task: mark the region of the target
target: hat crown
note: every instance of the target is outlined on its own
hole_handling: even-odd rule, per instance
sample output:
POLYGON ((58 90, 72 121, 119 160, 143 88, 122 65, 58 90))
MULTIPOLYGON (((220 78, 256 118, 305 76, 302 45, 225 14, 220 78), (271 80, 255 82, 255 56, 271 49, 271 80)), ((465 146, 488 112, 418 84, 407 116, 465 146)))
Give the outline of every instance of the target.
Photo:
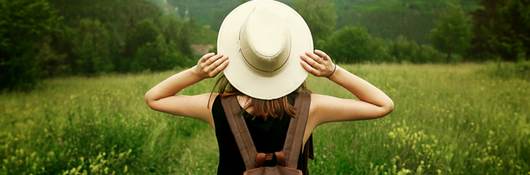
POLYGON ((283 19, 271 9, 266 6, 257 6, 246 20, 244 25, 241 27, 240 36, 240 42, 241 52, 246 62, 253 68, 260 71, 269 73, 274 72, 282 68, 287 61, 289 56, 290 40, 290 33, 283 19))
POLYGON ((217 52, 228 56, 230 63, 223 72, 232 87, 244 94, 256 99, 269 100, 276 99, 289 94, 299 88, 306 78, 308 74, 300 64, 299 56, 298 54, 313 50, 313 42, 310 30, 302 17, 293 9, 287 5, 281 2, 273 0, 251 0, 240 5, 229 13, 225 18, 220 28, 217 43, 217 52))

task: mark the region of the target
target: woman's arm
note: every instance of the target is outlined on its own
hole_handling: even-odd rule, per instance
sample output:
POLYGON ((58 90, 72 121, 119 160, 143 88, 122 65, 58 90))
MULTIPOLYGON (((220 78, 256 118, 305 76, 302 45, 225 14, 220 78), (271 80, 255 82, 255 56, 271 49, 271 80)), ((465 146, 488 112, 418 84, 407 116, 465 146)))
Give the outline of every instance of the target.
POLYGON ((210 96, 209 94, 204 94, 191 96, 175 95, 183 89, 196 83, 204 79, 214 77, 220 72, 225 69, 228 64, 228 59, 226 56, 210 53, 205 55, 199 60, 197 65, 174 75, 161 82, 148 91, 145 95, 145 100, 147 104, 151 109, 176 115, 194 117, 209 123, 212 124, 211 114, 208 108, 212 104, 208 104, 210 96))
POLYGON ((321 77, 327 77, 332 81, 343 87, 359 98, 359 100, 345 99, 318 94, 312 95, 312 108, 313 106, 312 114, 315 118, 316 125, 323 123, 337 121, 344 121, 370 119, 382 117, 393 111, 394 105, 392 100, 382 91, 368 82, 342 68, 337 66, 336 69, 330 57, 322 51, 316 50, 315 53, 307 53, 301 57, 303 61, 301 63, 304 68, 313 75, 321 77))

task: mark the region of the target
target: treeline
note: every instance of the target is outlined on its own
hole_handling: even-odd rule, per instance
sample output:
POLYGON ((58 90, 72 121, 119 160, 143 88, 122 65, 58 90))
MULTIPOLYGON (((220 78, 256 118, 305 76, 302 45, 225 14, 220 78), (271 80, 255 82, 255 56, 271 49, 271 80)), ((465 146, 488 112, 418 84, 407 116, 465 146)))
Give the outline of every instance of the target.
POLYGON ((0 0, 0 55, 1 59, 0 68, 1 89, 31 89, 40 79, 53 76, 78 74, 83 75, 94 75, 110 72, 135 72, 147 70, 165 70, 178 66, 192 64, 191 40, 194 35, 200 35, 201 27, 197 27, 190 19, 186 19, 170 12, 165 12, 154 4, 143 0, 78 0, 74 1, 62 0, 0 0))
MULTIPOLYGON (((413 40, 401 35, 394 38, 383 38, 375 36, 364 26, 354 25, 346 25, 337 29, 337 8, 332 1, 322 0, 293 0, 293 6, 298 10, 308 23, 313 33, 317 48, 323 48, 333 56, 337 61, 345 63, 372 62, 401 62, 424 63, 445 63, 465 61, 503 60, 507 61, 528 60, 530 52, 530 14, 530 7, 527 0, 480 0, 478 8, 472 10, 463 8, 462 4, 470 3, 457 0, 451 1, 435 1, 444 4, 444 8, 437 12, 433 21, 433 26, 425 37, 430 40, 425 44, 421 44, 417 40, 413 40)), ((431 1, 410 1, 414 2, 424 2, 424 6, 431 1)), ((398 0, 392 2, 406 2, 398 0)))
MULTIPOLYGON (((198 1, 186 0, 19 0, 0 0, 0 89, 32 89, 43 78, 65 75, 95 75, 111 72, 130 72, 167 70, 177 66, 185 66, 193 64, 196 57, 192 52, 191 44, 215 44, 217 27, 228 12, 244 0, 215 1, 211 0, 198 1), (196 23, 213 23, 205 26, 196 23)), ((373 1, 321 0, 282 0, 295 8, 309 24, 317 47, 323 49, 333 56, 336 61, 343 63, 376 62, 446 63, 464 61, 502 60, 507 61, 528 60, 530 51, 530 8, 528 0, 378 0, 373 1), (394 14, 402 13, 407 20, 399 22, 399 18, 382 18, 394 14), (418 27, 418 32, 408 33, 414 29, 418 27), (394 31, 404 31, 398 35, 394 31), (422 19, 415 22, 410 19, 422 19)))
MULTIPOLYGON (((344 26, 353 25, 362 26, 368 30, 372 35, 386 39, 394 39, 400 35, 423 44, 430 44, 428 34, 434 26, 434 22, 438 14, 450 4, 457 4, 463 8, 467 13, 475 10, 479 7, 478 0, 368 0, 327 0, 326 3, 333 2, 336 10, 336 26, 340 28, 344 26)), ((212 29, 218 29, 224 16, 238 5, 247 0, 167 0, 165 2, 177 8, 181 14, 188 14, 197 21, 198 24, 211 26, 212 29)), ((295 0, 278 0, 292 6, 295 0)), ((311 3, 320 3, 319 0, 305 0, 311 3)), ((153 1, 164 1, 162 0, 150 0, 153 1)))

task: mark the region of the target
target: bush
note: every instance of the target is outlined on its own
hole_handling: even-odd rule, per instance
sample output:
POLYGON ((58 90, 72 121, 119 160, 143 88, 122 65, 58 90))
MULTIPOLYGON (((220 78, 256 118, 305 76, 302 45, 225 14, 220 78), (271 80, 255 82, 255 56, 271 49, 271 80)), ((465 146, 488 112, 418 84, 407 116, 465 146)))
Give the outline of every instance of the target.
POLYGON ((431 31, 430 35, 432 43, 437 49, 446 53, 447 62, 459 61, 460 57, 453 57, 453 55, 461 55, 467 52, 467 50, 470 46, 471 39, 472 35, 471 26, 471 19, 460 6, 450 6, 439 18, 434 27, 431 31))
POLYGON ((371 36, 364 28, 356 27, 345 27, 335 32, 325 43, 323 48, 338 62, 347 63, 354 63, 370 61, 375 61, 388 60, 390 57, 388 53, 388 49, 385 44, 384 40, 377 38, 371 36))
POLYGON ((427 45, 420 45, 413 41, 409 40, 403 36, 399 36, 392 43, 391 41, 389 52, 396 61, 405 62, 419 63, 438 62, 442 62, 444 58, 443 54, 431 46, 427 45))

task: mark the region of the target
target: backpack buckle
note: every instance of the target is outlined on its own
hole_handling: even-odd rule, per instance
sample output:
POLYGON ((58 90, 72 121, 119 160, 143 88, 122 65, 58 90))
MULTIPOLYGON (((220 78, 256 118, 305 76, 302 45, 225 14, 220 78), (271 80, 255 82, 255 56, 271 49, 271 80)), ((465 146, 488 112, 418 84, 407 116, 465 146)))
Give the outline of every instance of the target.
POLYGON ((257 153, 256 156, 256 167, 267 166, 272 166, 279 165, 286 166, 285 155, 286 154, 282 151, 277 151, 279 152, 271 153, 257 153))

